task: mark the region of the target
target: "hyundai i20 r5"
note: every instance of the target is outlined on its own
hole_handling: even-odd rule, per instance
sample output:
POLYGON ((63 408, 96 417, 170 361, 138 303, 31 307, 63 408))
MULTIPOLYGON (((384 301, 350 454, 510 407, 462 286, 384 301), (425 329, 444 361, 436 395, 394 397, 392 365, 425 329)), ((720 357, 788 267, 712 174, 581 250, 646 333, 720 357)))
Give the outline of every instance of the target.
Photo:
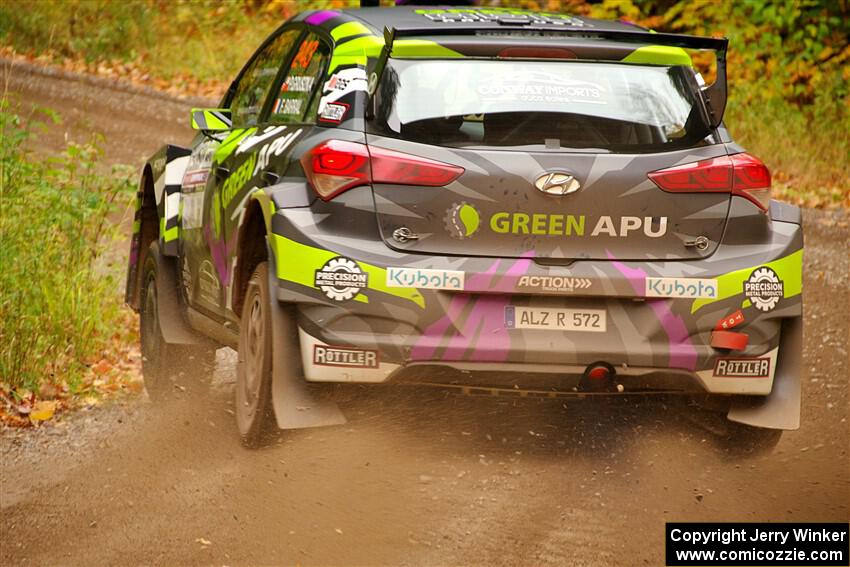
POLYGON ((802 227, 799 209, 770 200, 770 175, 764 164, 733 142, 722 121, 726 98, 726 40, 656 33, 624 23, 505 9, 423 9, 400 7, 305 12, 284 24, 264 42, 232 83, 219 108, 193 110, 192 123, 199 132, 189 148, 165 145, 142 170, 127 286, 127 302, 140 312, 145 383, 154 398, 173 390, 177 366, 184 361, 208 362, 214 347, 227 344, 238 349, 237 422, 244 442, 254 445, 271 418, 282 428, 334 424, 344 420, 336 404, 316 394, 310 383, 436 381, 455 386, 546 395, 608 393, 680 392, 725 402, 732 428, 771 441, 778 430, 798 428, 800 399, 802 227), (696 50, 715 53, 714 80, 707 85, 689 55, 696 50))

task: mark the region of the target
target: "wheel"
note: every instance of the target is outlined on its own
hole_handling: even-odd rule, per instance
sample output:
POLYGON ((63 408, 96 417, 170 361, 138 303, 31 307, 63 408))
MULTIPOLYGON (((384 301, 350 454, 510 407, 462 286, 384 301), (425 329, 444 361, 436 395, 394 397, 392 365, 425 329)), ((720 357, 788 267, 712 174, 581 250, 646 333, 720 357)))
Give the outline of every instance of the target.
POLYGON ((242 311, 238 347, 238 356, 236 390, 236 412, 237 423, 243 444, 249 447, 258 447, 264 434, 274 421, 271 396, 272 370, 272 330, 271 307, 268 277, 268 263, 262 262, 255 269, 247 285, 242 311))
POLYGON ((215 349, 205 346, 169 344, 164 340, 159 315, 159 298, 157 290, 157 261, 159 252, 158 245, 154 242, 147 253, 142 274, 142 292, 140 316, 140 335, 142 362, 142 370, 145 387, 150 398, 155 401, 161 401, 183 392, 199 393, 204 391, 215 362, 215 349))
POLYGON ((783 431, 778 429, 761 428, 730 421, 726 425, 727 432, 723 439, 723 444, 729 453, 740 455, 759 455, 771 452, 778 443, 781 438, 783 431))

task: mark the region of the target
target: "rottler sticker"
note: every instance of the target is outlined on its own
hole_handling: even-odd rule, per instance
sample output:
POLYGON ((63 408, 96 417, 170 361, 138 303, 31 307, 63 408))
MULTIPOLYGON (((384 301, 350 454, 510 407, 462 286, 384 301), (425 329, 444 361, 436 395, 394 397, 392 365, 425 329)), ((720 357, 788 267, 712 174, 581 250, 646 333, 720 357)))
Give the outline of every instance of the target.
POLYGON ((770 358, 720 358, 716 360, 713 376, 718 377, 741 378, 760 378, 769 377, 770 373, 770 358))
POLYGON ((314 345, 313 356, 313 364, 321 366, 359 368, 378 368, 379 364, 378 352, 375 350, 319 345, 314 345))

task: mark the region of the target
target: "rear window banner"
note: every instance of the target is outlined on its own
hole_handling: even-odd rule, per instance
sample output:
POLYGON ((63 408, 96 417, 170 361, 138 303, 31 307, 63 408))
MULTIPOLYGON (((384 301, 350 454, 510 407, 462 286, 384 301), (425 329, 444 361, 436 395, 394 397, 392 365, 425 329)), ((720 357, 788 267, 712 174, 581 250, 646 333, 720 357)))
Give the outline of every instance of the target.
POLYGON ((695 146, 710 133, 693 69, 682 66, 655 66, 594 62, 486 60, 439 60, 390 59, 376 94, 380 101, 375 133, 417 142, 454 147, 479 146, 539 147, 547 149, 555 142, 558 149, 602 149, 623 153, 664 151, 695 146))

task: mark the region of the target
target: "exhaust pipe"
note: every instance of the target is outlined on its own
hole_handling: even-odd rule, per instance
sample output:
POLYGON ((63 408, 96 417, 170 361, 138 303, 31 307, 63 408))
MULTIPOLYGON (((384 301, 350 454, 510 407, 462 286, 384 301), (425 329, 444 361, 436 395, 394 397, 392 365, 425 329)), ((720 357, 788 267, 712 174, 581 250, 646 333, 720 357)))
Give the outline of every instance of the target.
POLYGON ((588 392, 617 392, 622 390, 616 382, 616 369, 610 364, 603 361, 598 361, 587 366, 579 382, 578 390, 588 392))

